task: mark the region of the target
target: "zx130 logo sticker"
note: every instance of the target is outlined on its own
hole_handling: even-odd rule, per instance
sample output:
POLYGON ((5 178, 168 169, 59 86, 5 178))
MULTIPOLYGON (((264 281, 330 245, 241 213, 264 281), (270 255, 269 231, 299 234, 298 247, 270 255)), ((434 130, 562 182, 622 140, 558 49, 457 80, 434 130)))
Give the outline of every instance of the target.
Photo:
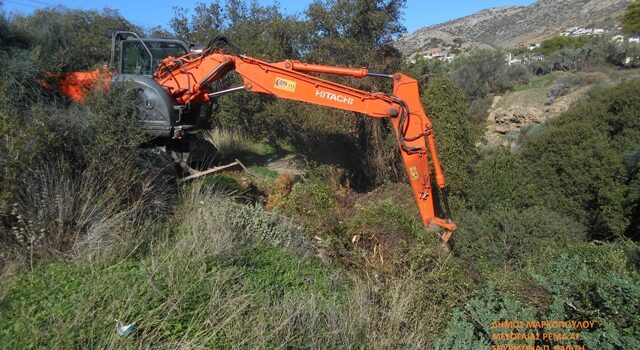
POLYGON ((277 77, 276 76, 274 87, 278 89, 291 92, 295 92, 296 90, 296 82, 281 78, 277 77))

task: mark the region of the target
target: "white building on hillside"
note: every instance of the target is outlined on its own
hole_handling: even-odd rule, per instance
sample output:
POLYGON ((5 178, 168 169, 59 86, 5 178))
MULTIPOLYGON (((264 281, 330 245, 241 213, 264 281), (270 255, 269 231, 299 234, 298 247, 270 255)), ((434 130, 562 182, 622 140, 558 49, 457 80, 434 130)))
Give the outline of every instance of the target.
POLYGON ((510 52, 506 54, 505 59, 507 61, 508 65, 517 64, 522 64, 523 62, 522 58, 521 58, 514 56, 512 56, 514 55, 510 52))
POLYGON ((585 36, 598 35, 602 35, 606 33, 606 30, 601 28, 587 28, 577 27, 573 27, 568 29, 563 33, 560 35, 565 36, 571 36, 576 37, 585 36))

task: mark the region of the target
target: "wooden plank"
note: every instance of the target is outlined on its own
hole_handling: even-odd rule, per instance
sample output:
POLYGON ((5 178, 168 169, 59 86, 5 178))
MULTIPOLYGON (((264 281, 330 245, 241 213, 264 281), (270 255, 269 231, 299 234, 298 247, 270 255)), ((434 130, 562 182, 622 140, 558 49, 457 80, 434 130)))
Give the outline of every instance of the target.
POLYGON ((235 166, 240 165, 243 169, 247 170, 246 169, 242 163, 238 160, 223 166, 220 166, 205 170, 206 171, 196 171, 192 174, 177 181, 180 183, 187 181, 207 175, 213 173, 229 168, 235 166))

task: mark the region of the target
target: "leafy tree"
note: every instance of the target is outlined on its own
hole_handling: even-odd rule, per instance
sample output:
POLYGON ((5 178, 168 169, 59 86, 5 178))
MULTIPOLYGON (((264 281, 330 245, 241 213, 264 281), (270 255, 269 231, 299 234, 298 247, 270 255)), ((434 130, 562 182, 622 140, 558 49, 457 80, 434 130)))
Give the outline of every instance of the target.
POLYGON ((635 35, 640 34, 640 2, 636 0, 631 2, 628 7, 622 19, 622 27, 624 32, 628 34, 635 35))
POLYGON ((246 52, 254 56, 261 57, 272 60, 293 59, 301 59, 306 49, 308 30, 307 23, 296 16, 284 15, 276 5, 268 6, 261 6, 254 0, 248 5, 239 0, 230 0, 225 7, 229 23, 228 36, 246 52))
POLYGON ((585 46, 586 61, 590 64, 607 64, 617 66, 632 66, 637 63, 632 61, 640 55, 640 47, 639 47, 633 43, 626 42, 614 42, 610 35, 596 36, 585 46), (632 62, 627 62, 627 58, 631 58, 632 62))
POLYGON ((562 49, 568 48, 573 49, 579 48, 585 45, 589 40, 589 38, 585 36, 578 37, 568 36, 556 36, 549 39, 544 40, 540 45, 541 46, 534 51, 543 55, 548 56, 562 49))
POLYGON ((452 79, 462 90, 466 92, 470 99, 474 99, 484 97, 493 92, 498 92, 504 90, 504 84, 500 77, 502 76, 507 66, 503 53, 500 51, 489 49, 484 49, 480 50, 475 50, 468 54, 457 58, 453 63, 450 75, 452 79))
POLYGON ((24 32, 17 30, 14 25, 5 18, 4 13, 0 13, 0 49, 5 51, 14 48, 26 49, 29 45, 29 41, 24 32))
POLYGON ((309 60, 330 64, 337 64, 353 66, 366 66, 381 71, 395 71, 400 63, 401 54, 390 44, 406 31, 401 21, 405 0, 315 0, 306 11, 314 35, 312 41, 312 49, 307 56, 309 60))
MULTIPOLYGON (((317 0, 312 3, 306 11, 311 33, 308 52, 304 58, 309 61, 332 65, 359 67, 366 66, 372 71, 391 72, 399 70, 402 61, 400 52, 391 45, 399 35, 404 33, 405 29, 401 22, 405 0, 317 0)), ((386 180, 401 178, 405 173, 398 169, 399 159, 398 152, 393 139, 388 137, 391 133, 390 124, 384 121, 368 119, 353 119, 353 113, 341 113, 344 119, 349 119, 357 123, 357 140, 357 157, 360 161, 359 182, 369 185, 377 185, 386 180)), ((331 79, 367 90, 390 91, 390 82, 378 79, 364 79, 357 82, 351 79, 331 77, 331 79)))
POLYGON ((169 25, 172 31, 179 37, 185 40, 189 41, 193 41, 193 38, 190 37, 191 33, 191 29, 189 24, 189 20, 187 17, 187 10, 186 8, 178 6, 173 7, 174 15, 170 20, 169 25))
POLYGON ((168 39, 175 38, 175 34, 173 33, 161 26, 156 26, 147 30, 143 33, 144 37, 157 38, 168 39))
POLYGON ((581 48, 563 48, 553 53, 550 59, 552 62, 552 70, 572 71, 576 71, 581 69, 585 65, 587 58, 585 54, 585 50, 581 48))
POLYGON ((197 3, 190 18, 188 16, 190 11, 181 7, 174 7, 175 14, 170 23, 171 27, 178 36, 190 41, 206 44, 217 35, 225 35, 246 53, 252 56, 272 60, 300 58, 306 47, 307 23, 299 19, 295 16, 283 14, 277 5, 265 6, 260 5, 257 1, 230 0, 223 4, 215 3, 197 3))
POLYGON ((531 74, 529 69, 525 65, 516 63, 514 64, 508 65, 502 70, 501 74, 497 77, 498 81, 496 82, 498 90, 509 90, 521 85, 527 84, 531 78, 531 74))
POLYGON ((30 16, 19 16, 12 20, 17 29, 25 32, 30 38, 37 60, 41 63, 43 71, 60 72, 89 69, 106 63, 110 56, 110 39, 106 34, 108 29, 139 30, 121 16, 117 10, 106 8, 100 11, 72 10, 62 7, 38 9, 30 16))
POLYGON ((587 66, 611 65, 618 66, 633 66, 638 64, 636 60, 631 62, 627 62, 628 57, 637 57, 639 50, 638 45, 634 45, 626 42, 622 43, 615 42, 611 40, 611 36, 605 35, 590 38, 584 37, 575 38, 569 37, 560 37, 549 39, 552 42, 544 49, 547 56, 543 61, 534 61, 532 71, 538 74, 546 74, 554 70, 571 71, 575 71, 580 70, 587 66))
POLYGON ((407 74, 418 79, 422 78, 441 77, 445 76, 449 71, 451 65, 445 61, 435 60, 421 59, 417 59, 415 64, 405 67, 407 74))
POLYGON ((190 41, 206 44, 211 39, 220 34, 225 24, 225 18, 223 12, 223 7, 217 3, 203 4, 205 3, 196 3, 194 10, 194 15, 190 21, 186 17, 187 9, 180 7, 174 7, 174 12, 175 16, 171 19, 170 24, 178 36, 182 37, 190 41))

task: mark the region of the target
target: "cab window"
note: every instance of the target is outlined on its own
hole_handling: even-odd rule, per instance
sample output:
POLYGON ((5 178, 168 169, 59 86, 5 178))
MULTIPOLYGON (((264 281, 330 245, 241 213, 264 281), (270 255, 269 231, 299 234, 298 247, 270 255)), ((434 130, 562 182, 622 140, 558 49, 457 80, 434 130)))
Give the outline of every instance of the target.
POLYGON ((180 44, 176 42, 154 41, 144 41, 153 56, 154 61, 151 67, 150 64, 149 55, 139 41, 124 41, 121 43, 122 55, 121 67, 124 74, 134 74, 151 75, 156 68, 161 60, 169 56, 178 57, 186 54, 187 50, 180 44))

